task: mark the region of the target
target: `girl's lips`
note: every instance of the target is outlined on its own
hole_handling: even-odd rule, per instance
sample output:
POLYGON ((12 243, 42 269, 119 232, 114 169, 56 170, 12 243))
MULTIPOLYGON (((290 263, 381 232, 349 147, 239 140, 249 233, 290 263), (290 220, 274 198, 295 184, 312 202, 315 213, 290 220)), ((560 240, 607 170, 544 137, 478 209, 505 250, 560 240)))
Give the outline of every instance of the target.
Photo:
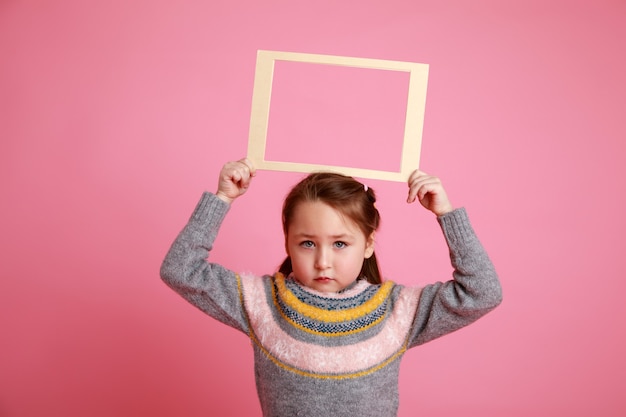
POLYGON ((315 279, 315 281, 320 282, 328 282, 332 280, 331 278, 325 277, 319 277, 315 279))

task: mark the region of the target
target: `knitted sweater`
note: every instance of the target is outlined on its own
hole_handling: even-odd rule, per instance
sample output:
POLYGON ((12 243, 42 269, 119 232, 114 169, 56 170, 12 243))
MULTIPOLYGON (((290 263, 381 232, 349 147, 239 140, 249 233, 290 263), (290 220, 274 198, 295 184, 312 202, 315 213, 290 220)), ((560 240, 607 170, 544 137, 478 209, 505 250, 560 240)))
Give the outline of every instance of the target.
POLYGON ((380 285, 373 285, 364 280, 359 280, 339 293, 320 293, 301 285, 293 278, 280 275, 257 277, 239 274, 206 260, 229 206, 211 193, 204 193, 189 221, 174 242, 161 267, 162 279, 189 302, 216 319, 248 335, 253 344, 257 390, 264 416, 310 416, 396 416, 398 406, 398 380, 400 360, 406 350, 468 325, 498 305, 501 300, 501 288, 493 266, 475 235, 464 209, 459 209, 438 218, 450 250, 454 280, 418 288, 404 286, 388 281, 380 285))

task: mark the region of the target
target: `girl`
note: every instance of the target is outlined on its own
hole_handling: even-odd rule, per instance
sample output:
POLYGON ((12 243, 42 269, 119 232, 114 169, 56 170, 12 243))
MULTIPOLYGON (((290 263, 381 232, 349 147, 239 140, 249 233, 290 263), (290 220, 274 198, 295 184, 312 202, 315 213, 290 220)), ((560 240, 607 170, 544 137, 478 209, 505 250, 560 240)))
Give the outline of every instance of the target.
POLYGON ((166 283, 191 303, 214 318, 247 334, 253 342, 257 391, 264 416, 395 416, 398 408, 398 380, 400 360, 406 350, 468 325, 501 303, 501 288, 493 267, 470 225, 465 209, 454 209, 438 179, 416 170, 409 179, 408 203, 418 201, 437 216, 449 247, 454 279, 420 288, 410 288, 381 279, 374 252, 374 239, 379 220, 374 191, 350 177, 331 173, 311 173, 291 190, 283 205, 283 224, 287 257, 275 275, 261 278, 241 275, 206 260, 222 221, 233 201, 245 193, 255 175, 255 168, 248 159, 226 163, 221 170, 216 194, 204 193, 189 221, 172 245, 162 265, 161 276, 166 283))

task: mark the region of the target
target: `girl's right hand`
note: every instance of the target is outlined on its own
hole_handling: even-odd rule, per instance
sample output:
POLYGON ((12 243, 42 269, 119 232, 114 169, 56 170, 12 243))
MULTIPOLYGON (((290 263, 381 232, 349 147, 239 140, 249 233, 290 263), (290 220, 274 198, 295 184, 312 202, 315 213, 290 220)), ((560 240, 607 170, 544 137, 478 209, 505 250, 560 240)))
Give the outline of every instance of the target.
POLYGON ((256 169, 250 160, 246 158, 236 161, 227 162, 223 167, 220 172, 216 196, 222 200, 230 204, 237 198, 245 193, 249 187, 251 180, 256 174, 256 169))

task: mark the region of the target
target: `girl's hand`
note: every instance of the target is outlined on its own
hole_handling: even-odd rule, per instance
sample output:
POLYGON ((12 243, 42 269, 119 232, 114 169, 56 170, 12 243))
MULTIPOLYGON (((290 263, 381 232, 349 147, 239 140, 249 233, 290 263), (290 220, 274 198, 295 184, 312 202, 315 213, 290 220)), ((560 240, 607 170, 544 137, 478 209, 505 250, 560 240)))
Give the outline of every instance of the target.
POLYGON ((408 181, 409 190, 407 202, 412 203, 417 199, 427 209, 434 213, 435 215, 440 216, 450 212, 454 209, 439 178, 427 174, 419 170, 415 170, 411 175, 408 181))
POLYGON ((232 161, 225 164, 220 172, 218 187, 216 194, 217 197, 230 204, 237 198, 246 192, 250 184, 251 180, 256 174, 255 168, 251 161, 246 158, 236 161, 232 161))

